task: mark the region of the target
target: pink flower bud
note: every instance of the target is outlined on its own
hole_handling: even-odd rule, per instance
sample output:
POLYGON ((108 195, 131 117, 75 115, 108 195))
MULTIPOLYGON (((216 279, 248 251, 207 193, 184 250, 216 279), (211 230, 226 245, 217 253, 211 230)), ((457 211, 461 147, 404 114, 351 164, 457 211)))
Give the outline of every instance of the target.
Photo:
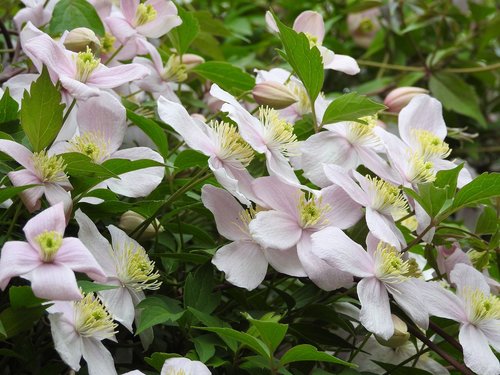
MULTIPOLYGON (((186 70, 190 70, 199 65, 205 62, 205 61, 201 56, 194 54, 185 54, 183 55, 182 56, 182 64, 186 65, 186 70)), ((177 54, 176 58, 178 63, 180 64, 181 62, 180 58, 177 54)))
POLYGON ((101 47, 100 42, 95 33, 91 30, 87 28, 83 27, 79 27, 74 29, 69 32, 65 39, 63 44, 67 49, 75 52, 79 52, 86 51, 88 46, 94 52, 101 47))
POLYGON ((276 109, 280 109, 285 108, 297 102, 296 96, 284 85, 280 83, 272 81, 268 81, 256 84, 252 92, 254 98, 257 103, 263 105, 267 105, 272 107, 276 109))
POLYGON ((417 87, 400 87, 391 91, 385 98, 384 103, 388 108, 389 112, 399 113, 403 107, 407 105, 413 97, 422 94, 427 94, 429 91, 425 89, 417 87))

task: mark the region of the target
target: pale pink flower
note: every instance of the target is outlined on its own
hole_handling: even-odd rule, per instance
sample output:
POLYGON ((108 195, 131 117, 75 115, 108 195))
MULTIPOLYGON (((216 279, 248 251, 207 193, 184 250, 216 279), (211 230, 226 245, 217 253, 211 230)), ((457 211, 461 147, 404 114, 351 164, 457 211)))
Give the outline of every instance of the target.
POLYGON ((326 290, 333 290, 350 284, 353 280, 349 275, 327 264, 312 253, 311 234, 330 226, 335 226, 346 229, 352 226, 361 218, 362 213, 359 205, 348 197, 339 187, 329 187, 314 193, 305 193, 298 188, 285 183, 275 176, 258 178, 253 183, 254 191, 260 201, 268 210, 258 212, 249 225, 250 232, 254 240, 263 247, 281 250, 296 249, 300 261, 308 277, 320 287, 326 290))
MULTIPOLYGON (((293 28, 298 33, 304 33, 307 37, 311 46, 316 46, 320 51, 323 61, 323 65, 325 69, 330 69, 342 72, 351 75, 358 74, 360 70, 356 60, 349 56, 337 54, 322 45, 325 35, 325 27, 323 17, 317 12, 308 10, 301 13, 294 21, 293 28)), ((268 27, 273 31, 278 33, 279 30, 272 14, 268 11, 265 17, 268 27)))
POLYGON ((295 248, 279 250, 260 246, 253 238, 249 229, 249 224, 257 212, 251 208, 246 210, 226 191, 206 184, 202 189, 202 201, 205 207, 213 213, 218 231, 221 235, 233 242, 219 248, 211 261, 219 270, 224 272, 227 280, 232 284, 252 291, 264 280, 269 263, 278 271, 291 276, 300 277, 306 276, 299 259, 295 248))
POLYGON ((21 30, 23 24, 29 22, 38 27, 42 26, 48 23, 52 17, 52 13, 53 9, 56 4, 57 0, 51 0, 47 2, 46 0, 21 0, 25 7, 19 10, 13 18, 14 23, 17 29, 21 30))
POLYGON ((59 80, 68 93, 75 98, 80 99, 86 99, 93 96, 97 96, 101 89, 105 89, 114 88, 131 81, 143 78, 150 73, 148 69, 143 66, 136 64, 125 64, 109 68, 101 63, 90 51, 77 53, 68 50, 44 33, 27 41, 24 45, 24 49, 47 67, 52 76, 53 81, 59 80))
POLYGON ((82 297, 76 282, 74 271, 85 273, 94 280, 104 281, 106 277, 102 269, 88 250, 79 239, 71 237, 63 238, 66 225, 66 221, 62 204, 57 204, 43 211, 28 221, 23 229, 28 242, 14 241, 7 241, 2 248, 0 262, 0 288, 4 291, 13 276, 20 276, 31 281, 31 286, 35 295, 41 298, 52 300, 74 300, 82 297))
POLYGON ((348 14, 347 21, 348 29, 355 43, 361 47, 368 48, 371 44, 381 26, 379 21, 380 13, 381 15, 380 8, 376 7, 359 12, 348 14))
POLYGON ((221 122, 213 122, 208 124, 190 116, 184 107, 161 96, 158 100, 158 109, 159 117, 181 135, 183 139, 190 148, 197 150, 209 157, 208 165, 221 185, 244 204, 250 204, 249 200, 254 196, 251 189, 251 182, 253 178, 245 168, 253 157, 253 150, 245 143, 235 127, 227 123, 221 122))
POLYGON ((187 358, 177 358, 173 357, 166 360, 162 368, 160 375, 180 374, 191 375, 210 375, 211 373, 209 369, 202 362, 198 361, 194 361, 187 358))
POLYGON ((413 278, 411 264, 403 259, 403 255, 397 249, 379 241, 375 237, 368 235, 367 240, 367 252, 338 228, 329 227, 312 235, 313 253, 330 265, 362 279, 357 286, 358 297, 361 304, 360 322, 366 329, 387 340, 394 334, 394 325, 391 315, 389 296, 391 294, 400 307, 421 327, 426 329, 428 325, 428 313, 421 294, 421 290, 425 281, 413 278))
POLYGON ((458 263, 450 274, 451 281, 456 287, 456 294, 433 282, 429 283, 429 287, 424 290, 426 303, 431 315, 453 320, 460 323, 459 340, 463 350, 465 364, 476 373, 484 375, 496 375, 500 373, 500 362, 491 349, 490 344, 496 351, 500 351, 500 302, 497 296, 490 294, 490 288, 481 273, 469 265, 458 263))
POLYGON ((71 211, 72 203, 70 194, 67 191, 73 189, 65 172, 65 166, 63 160, 56 156, 49 156, 45 150, 39 152, 33 153, 24 146, 13 141, 1 139, 0 142, 0 151, 8 155, 26 169, 9 172, 7 175, 14 186, 39 185, 20 192, 20 196, 28 211, 33 212, 37 210, 41 207, 41 197, 45 196, 48 202, 53 205, 63 201, 66 213, 71 211))
POLYGON ((100 301, 91 294, 87 294, 79 301, 56 301, 47 309, 55 348, 65 363, 76 372, 80 369, 80 361, 82 356, 87 363, 89 375, 117 375, 112 355, 100 341, 108 339, 116 342, 115 335, 116 325, 109 314, 100 301))

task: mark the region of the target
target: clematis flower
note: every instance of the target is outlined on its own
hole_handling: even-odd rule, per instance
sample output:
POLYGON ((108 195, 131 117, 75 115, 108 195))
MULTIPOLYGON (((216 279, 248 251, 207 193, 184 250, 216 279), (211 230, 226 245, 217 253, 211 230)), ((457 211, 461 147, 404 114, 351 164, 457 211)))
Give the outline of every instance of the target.
POLYGON ((366 329, 387 341, 394 333, 394 325, 391 315, 389 296, 391 294, 400 307, 406 312, 413 321, 421 327, 426 329, 428 325, 428 312, 421 293, 422 285, 426 283, 412 277, 419 275, 418 268, 414 262, 403 259, 403 255, 396 248, 378 240, 369 235, 367 239, 367 251, 337 228, 328 227, 312 235, 313 253, 330 265, 362 279, 357 286, 358 295, 361 305, 360 322, 366 329))
MULTIPOLYGON (((358 74, 360 70, 356 61, 351 56, 337 54, 322 45, 325 34, 325 27, 323 17, 317 12, 308 10, 301 13, 295 20, 292 29, 299 33, 304 33, 308 39, 311 47, 316 46, 320 52, 323 60, 323 65, 325 69, 330 69, 342 72, 351 75, 358 74)), ((280 33, 272 14, 268 10, 265 17, 267 25, 273 32, 280 33)))
POLYGON ((38 27, 47 24, 50 20, 52 16, 52 12, 55 5, 57 1, 51 0, 47 2, 46 0, 21 0, 25 7, 19 10, 13 18, 14 23, 17 29, 21 30, 23 23, 29 22, 38 27))
POLYGON ((365 48, 369 47, 374 39, 378 31, 381 27, 379 19, 381 13, 380 8, 377 7, 354 13, 349 13, 347 19, 348 30, 354 41, 358 45, 365 48))
POLYGON ((96 58, 89 48, 86 52, 75 53, 67 50, 61 44, 56 42, 46 34, 42 34, 27 41, 24 45, 24 49, 48 67, 50 73, 53 80, 59 80, 61 84, 68 92, 72 96, 77 99, 87 99, 90 97, 99 95, 100 89, 105 89, 114 88, 131 81, 143 78, 150 73, 148 69, 143 66, 136 64, 126 64, 117 66, 110 68, 100 63, 100 59, 96 58))
POLYGON ((299 259, 295 248, 280 250, 260 246, 251 235, 248 224, 255 218, 256 210, 252 208, 245 209, 226 191, 210 185, 204 185, 202 189, 202 201, 205 207, 211 211, 214 216, 218 231, 223 236, 233 242, 218 249, 211 261, 220 271, 224 272, 227 280, 232 284, 252 291, 264 280, 269 263, 278 271, 291 276, 300 277, 306 276, 299 259))
POLYGON ((110 315, 99 299, 92 294, 87 294, 79 301, 56 301, 47 309, 55 348, 65 363, 75 371, 80 370, 80 362, 82 355, 87 363, 89 375, 116 375, 113 357, 101 341, 105 339, 116 341, 115 336, 116 323, 114 323, 110 315))
POLYGON ((253 178, 245 168, 252 160, 254 153, 250 146, 244 141, 238 132, 236 127, 224 122, 212 122, 208 125, 201 121, 190 116, 182 105, 171 101, 161 96, 158 100, 158 109, 159 117, 181 135, 186 144, 193 149, 201 152, 209 157, 208 164, 220 184, 244 204, 249 205, 253 194, 251 190, 251 182, 253 178))
POLYGON ((490 375, 496 375, 500 373, 500 362, 491 349, 490 344, 496 351, 500 351, 500 301, 498 297, 490 294, 490 288, 481 273, 469 265, 457 263, 450 276, 451 281, 456 287, 456 294, 443 288, 437 283, 428 283, 429 287, 425 292, 425 298, 430 314, 460 322, 459 341, 463 348, 464 362, 470 369, 479 374, 490 375))
POLYGON ((258 212, 249 225, 250 233, 255 241, 265 248, 272 248, 280 250, 291 249, 296 249, 300 261, 308 277, 321 288, 327 290, 332 290, 349 285, 352 281, 352 277, 348 274, 330 266, 312 253, 311 234, 329 226, 337 226, 343 228, 348 228, 355 224, 362 216, 360 206, 352 200, 338 187, 328 187, 315 194, 303 192, 298 188, 285 183, 275 176, 257 178, 253 184, 255 194, 268 210, 258 212))
POLYGON ((91 278, 98 281, 104 281, 106 277, 103 270, 88 250, 79 239, 71 237, 63 238, 66 222, 62 204, 56 204, 35 216, 27 222, 23 229, 28 242, 16 241, 8 241, 3 246, 0 259, 0 288, 4 291, 12 277, 17 276, 30 280, 34 294, 38 297, 50 300, 74 300, 82 297, 76 282, 74 271, 85 273, 91 278))
POLYGON ((108 226, 112 241, 112 245, 102 236, 94 223, 81 210, 77 210, 75 216, 80 228, 78 237, 94 256, 104 271, 107 278, 105 285, 118 286, 114 289, 99 291, 99 296, 108 310, 114 318, 132 332, 132 325, 135 315, 135 306, 145 298, 144 290, 157 290, 161 285, 159 273, 154 270, 154 262, 150 260, 144 248, 120 229, 112 225, 108 226))
MULTIPOLYGON (((86 155, 95 163, 99 164, 112 159, 145 160, 149 159, 161 163, 165 162, 161 155, 147 147, 134 147, 126 149, 119 149, 123 141, 126 129, 127 129, 125 108, 111 94, 103 93, 97 97, 93 97, 81 103, 78 109, 77 120, 79 134, 68 141, 56 142, 49 151, 56 154, 71 152, 77 152, 86 155)), ((98 184, 95 188, 108 188, 115 193, 129 197, 143 197, 151 193, 162 181, 165 171, 163 166, 155 166, 119 174, 119 178, 110 178, 98 184)))
POLYGON ((65 172, 65 165, 61 157, 49 155, 45 150, 33 153, 25 147, 13 141, 1 139, 0 142, 0 151, 8 155, 26 169, 9 172, 7 175, 14 186, 39 185, 20 192, 20 196, 28 211, 33 212, 37 210, 41 207, 41 197, 45 196, 48 202, 53 205, 63 201, 66 214, 71 211, 72 204, 71 197, 67 191, 73 189, 65 172))
POLYGON ((288 161, 288 156, 296 155, 299 149, 296 135, 293 132, 293 125, 280 117, 278 112, 272 108, 264 107, 259 107, 259 118, 253 117, 247 110, 242 107, 234 97, 213 83, 210 94, 225 103, 221 110, 228 113, 228 115, 233 121, 237 123, 241 136, 256 152, 265 154, 266 158, 266 163, 269 174, 276 175, 291 184, 300 185, 296 176, 288 161))
POLYGON ((194 361, 187 358, 168 358, 165 362, 162 368, 160 375, 182 374, 185 375, 210 375, 211 373, 205 364, 199 361, 194 361))
POLYGON ((401 192, 401 190, 388 182, 376 177, 364 176, 355 171, 351 173, 354 179, 349 174, 345 169, 335 165, 324 165, 324 172, 327 178, 334 184, 340 187, 356 202, 365 208, 366 224, 375 237, 399 249, 406 244, 406 242, 401 232, 397 227, 394 220, 406 215, 408 204, 401 192), (359 186, 354 180, 355 179, 359 184, 359 186))

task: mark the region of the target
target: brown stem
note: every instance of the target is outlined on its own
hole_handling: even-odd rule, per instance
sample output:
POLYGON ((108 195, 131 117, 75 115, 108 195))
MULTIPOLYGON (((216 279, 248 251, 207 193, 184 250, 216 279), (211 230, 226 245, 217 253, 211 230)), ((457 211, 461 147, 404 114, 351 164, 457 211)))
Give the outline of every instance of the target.
POLYGON ((447 333, 437 325, 431 321, 429 321, 429 328, 433 330, 434 332, 440 336, 458 350, 462 352, 463 352, 463 349, 459 342, 456 341, 456 339, 447 333))

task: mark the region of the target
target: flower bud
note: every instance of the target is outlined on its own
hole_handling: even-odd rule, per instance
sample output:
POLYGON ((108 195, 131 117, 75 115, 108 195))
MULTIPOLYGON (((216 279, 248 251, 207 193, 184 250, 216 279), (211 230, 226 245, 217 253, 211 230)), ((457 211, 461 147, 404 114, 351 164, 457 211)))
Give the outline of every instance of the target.
POLYGON ((399 113, 403 107, 405 107, 411 100, 414 97, 421 94, 427 94, 429 91, 425 89, 417 87, 400 87, 391 91, 385 98, 384 103, 388 108, 389 112, 399 113))
POLYGON ((396 348, 403 345, 407 342, 410 337, 410 335, 408 332, 406 323, 400 319, 400 318, 393 314, 391 314, 394 326, 394 333, 392 337, 387 340, 385 340, 375 335, 376 340, 382 345, 387 347, 396 348))
MULTIPOLYGON (((188 71, 201 64, 205 62, 205 61, 201 56, 194 54, 185 54, 183 55, 182 56, 182 63, 186 68, 187 72, 188 71)), ((179 55, 175 55, 176 62, 177 64, 181 64, 181 60, 179 55)))
POLYGON ((76 52, 85 52, 89 47, 94 53, 99 49, 101 45, 99 40, 93 31, 87 28, 83 27, 79 27, 74 29, 69 32, 64 41, 64 46, 69 50, 76 52))
MULTIPOLYGON (((129 210, 122 214, 120 218, 119 227, 128 233, 130 233, 145 221, 145 218, 141 215, 133 211, 129 210)), ((140 239, 149 239, 155 236, 157 232, 163 232, 164 229, 156 218, 153 223, 149 224, 142 234, 141 233, 140 239)))
POLYGON ((280 109, 285 108, 297 102, 296 96, 284 85, 280 83, 272 81, 268 81, 256 84, 252 92, 254 98, 257 103, 261 105, 267 105, 272 107, 276 109, 280 109))

